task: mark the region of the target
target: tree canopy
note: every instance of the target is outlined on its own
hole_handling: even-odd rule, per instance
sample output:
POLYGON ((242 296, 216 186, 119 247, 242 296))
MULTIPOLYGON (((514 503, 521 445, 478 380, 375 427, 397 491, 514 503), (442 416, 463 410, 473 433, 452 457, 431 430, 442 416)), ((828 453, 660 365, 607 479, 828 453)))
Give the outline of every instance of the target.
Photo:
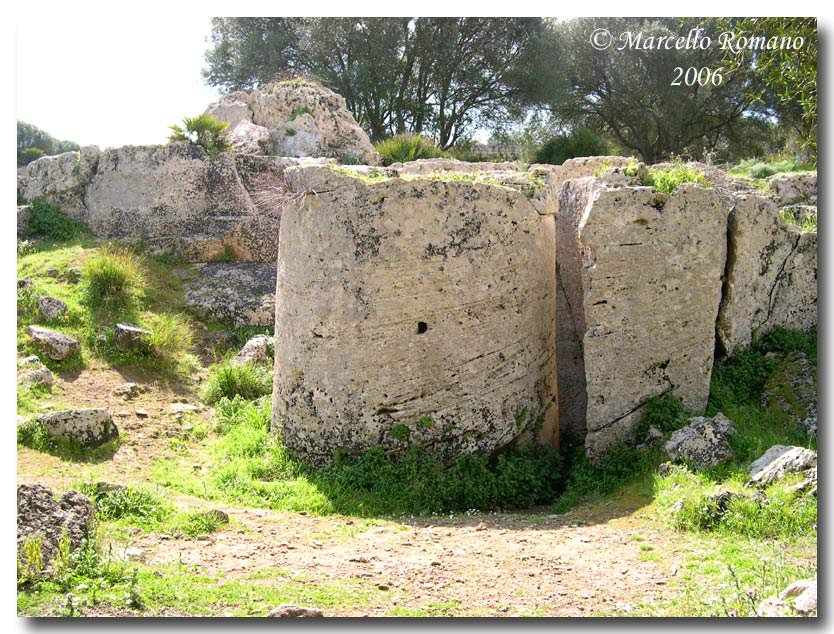
POLYGON ((17 121, 17 166, 22 166, 45 155, 53 155, 77 150, 81 147, 76 143, 68 141, 61 141, 34 125, 21 121, 17 121))
POLYGON ((443 149, 449 147, 479 125, 486 125, 513 116, 523 107, 541 100, 547 93, 542 84, 554 74, 538 74, 534 63, 545 41, 545 23, 539 18, 214 18, 212 24, 212 46, 206 56, 205 79, 209 84, 231 90, 250 88, 283 73, 307 74, 316 77, 345 97, 349 109, 374 141, 405 132, 431 135, 443 149))
POLYGON ((531 113, 551 122, 551 137, 571 135, 573 130, 586 129, 623 150, 654 162, 678 153, 699 157, 706 152, 723 152, 725 156, 773 151, 790 129, 816 155, 816 20, 803 18, 715 19, 582 18, 560 21, 537 18, 341 18, 214 18, 210 46, 206 54, 205 81, 226 90, 249 89, 278 77, 305 75, 315 77, 344 97, 348 107, 374 142, 402 133, 428 135, 444 150, 461 143, 481 128, 494 133, 528 121, 531 113), (605 28, 615 35, 629 31, 642 33, 644 37, 686 37, 695 26, 714 39, 712 46, 654 50, 613 46, 599 51, 589 44, 593 29, 605 28), (806 45, 798 51, 745 51, 728 56, 717 44, 718 33, 728 29, 766 35, 803 35, 806 45), (678 68, 723 72, 721 81, 672 83, 678 68))

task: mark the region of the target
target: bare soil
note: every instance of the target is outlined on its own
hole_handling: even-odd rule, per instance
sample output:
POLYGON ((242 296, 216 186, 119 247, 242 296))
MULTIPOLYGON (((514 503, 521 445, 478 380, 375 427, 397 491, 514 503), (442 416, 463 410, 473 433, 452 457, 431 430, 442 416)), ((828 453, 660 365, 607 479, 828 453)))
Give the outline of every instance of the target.
MULTIPOLYGON (((197 573, 223 580, 253 580, 275 584, 291 581, 308 584, 359 583, 378 589, 379 604, 329 612, 333 616, 386 615, 395 610, 427 610, 439 614, 575 616, 628 611, 637 602, 653 602, 668 597, 667 581, 677 570, 674 555, 659 562, 640 559, 642 541, 659 544, 673 541, 674 534, 644 517, 641 508, 649 499, 622 497, 602 507, 577 510, 564 515, 548 515, 546 511, 377 521, 339 516, 321 516, 221 506, 231 516, 230 526, 212 535, 193 538, 135 532, 129 544, 122 542, 114 546, 140 548, 143 561, 151 566, 178 563, 194 566, 197 573)), ((151 464, 165 453, 169 441, 183 429, 170 409, 172 403, 189 403, 197 406, 196 416, 210 422, 214 411, 200 404, 196 392, 199 375, 188 384, 166 384, 101 366, 94 366, 79 373, 56 378, 53 402, 109 407, 125 439, 116 452, 94 464, 68 462, 51 455, 23 448, 18 451, 18 482, 43 482, 58 492, 72 487, 87 473, 99 480, 129 484, 148 483, 151 464), (141 383, 147 391, 128 401, 112 392, 126 381, 141 383)), ((175 501, 182 507, 207 505, 204 501, 180 496, 175 501)), ((275 607, 254 605, 253 615, 275 607)))

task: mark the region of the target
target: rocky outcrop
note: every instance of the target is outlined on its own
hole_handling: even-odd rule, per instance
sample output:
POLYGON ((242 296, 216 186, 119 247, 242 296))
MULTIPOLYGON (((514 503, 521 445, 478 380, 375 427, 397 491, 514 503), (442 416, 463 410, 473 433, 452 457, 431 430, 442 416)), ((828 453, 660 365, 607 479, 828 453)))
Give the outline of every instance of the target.
POLYGON ((29 385, 37 387, 51 387, 54 381, 52 373, 40 360, 37 356, 32 355, 23 359, 18 362, 18 383, 22 385, 29 385))
POLYGON ((41 350, 51 359, 57 361, 61 361, 80 350, 80 343, 72 337, 59 332, 37 326, 32 325, 27 328, 27 332, 30 336, 31 340, 33 346, 41 350))
POLYGON ((817 578, 795 581, 777 596, 768 598, 759 605, 757 615, 761 617, 817 617, 817 578))
POLYGON ((275 306, 275 265, 256 263, 210 263, 195 266, 196 275, 183 282, 186 307, 193 313, 203 318, 213 319, 237 325, 270 326, 274 324, 275 306))
POLYGON ((79 152, 68 152, 55 156, 43 157, 18 170, 18 197, 28 201, 40 198, 58 206, 67 214, 78 219, 83 219, 86 213, 85 193, 87 187, 96 171, 99 158, 101 154, 97 146, 83 147, 79 152))
POLYGON ((689 411, 702 411, 706 404, 713 360, 715 320, 719 303, 726 242, 714 238, 726 234, 726 215, 712 190, 686 183, 670 196, 645 187, 611 187, 592 177, 567 181, 561 190, 557 223, 558 279, 565 296, 559 304, 568 310, 558 320, 556 344, 559 382, 568 386, 575 400, 560 396, 560 427, 564 425, 565 433, 584 439, 589 459, 599 462, 611 444, 627 439, 647 400, 671 391, 689 411))
POLYGON ((37 307, 41 318, 46 321, 50 321, 59 318, 67 312, 67 305, 62 301, 52 297, 46 296, 37 296, 36 301, 37 307))
POLYGON ((379 156, 371 144, 366 133, 360 127, 347 108, 344 98, 319 84, 310 80, 294 79, 270 83, 254 90, 232 92, 209 106, 206 112, 229 124, 229 134, 234 147, 242 151, 249 151, 258 146, 267 145, 270 153, 278 156, 348 158, 369 165, 379 164, 379 156))
POLYGON ((805 204, 816 205, 817 199, 817 172, 799 172, 797 173, 779 173, 768 178, 768 196, 780 207, 795 204, 805 204))
POLYGON ((701 417, 694 417, 689 420, 687 426, 672 433, 671 437, 664 447, 671 460, 685 459, 697 468, 704 468, 714 466, 731 460, 735 457, 728 440, 728 436, 737 433, 731 422, 724 414, 718 413, 713 418, 701 417))
POLYGON ((314 463, 328 460, 336 449, 358 451, 381 445, 395 451, 415 443, 444 455, 493 450, 538 431, 540 440, 550 442, 555 431, 554 280, 553 218, 540 216, 522 194, 503 187, 464 181, 382 179, 368 182, 324 168, 293 168, 286 175, 294 190, 318 192, 306 199, 304 207, 284 213, 279 248, 275 326, 275 371, 272 424, 287 445, 314 463))
POLYGON ((142 238, 153 251, 172 251, 188 260, 200 262, 231 256, 238 260, 273 262, 277 254, 273 243, 264 240, 265 235, 274 235, 278 228, 282 199, 273 193, 281 188, 282 175, 287 166, 297 164, 298 160, 224 153, 212 159, 198 146, 180 142, 163 146, 123 147, 99 152, 89 169, 68 175, 66 165, 74 161, 75 154, 44 158, 18 170, 18 193, 28 201, 37 196, 60 206, 65 213, 89 226, 95 236, 105 239, 142 238), (64 189, 71 189, 73 198, 69 200, 64 189), (261 196, 264 191, 274 195, 261 196))
POLYGON ((274 339, 266 335, 256 335, 249 340, 232 360, 232 365, 240 365, 246 363, 272 363, 274 359, 274 339))
POLYGON ((114 343, 116 347, 122 350, 146 352, 150 351, 152 332, 134 325, 122 323, 117 323, 114 327, 114 343))
POLYGON ((106 408, 93 408, 92 409, 66 410, 43 415, 37 418, 38 423, 42 425, 50 437, 78 444, 83 447, 98 447, 112 440, 118 439, 119 433, 110 413, 106 408))
POLYGON ((765 487, 788 474, 804 471, 817 466, 817 456, 816 452, 802 447, 792 446, 774 445, 748 467, 748 473, 750 477, 748 484, 752 486, 765 487))
POLYGON ((756 334, 763 334, 775 326, 806 330, 816 325, 816 233, 802 233, 786 223, 773 203, 759 196, 739 195, 734 197, 728 220, 728 252, 722 299, 717 322, 717 335, 722 349, 729 353, 740 347, 748 346, 756 334))
POLYGON ((555 166, 552 172, 552 176, 549 180, 546 195, 546 213, 558 216, 560 195, 564 183, 570 180, 593 176, 611 168, 626 168, 633 159, 621 156, 596 156, 594 157, 580 157, 567 160, 559 166, 555 166))
POLYGON ((64 535, 69 541, 70 551, 78 549, 84 540, 90 536, 94 514, 94 506, 89 498, 75 491, 68 491, 57 501, 51 490, 42 484, 20 484, 17 488, 17 533, 18 555, 25 567, 37 567, 36 562, 27 561, 25 544, 26 540, 39 540, 42 559, 42 567, 47 568, 57 552, 59 544, 64 535))

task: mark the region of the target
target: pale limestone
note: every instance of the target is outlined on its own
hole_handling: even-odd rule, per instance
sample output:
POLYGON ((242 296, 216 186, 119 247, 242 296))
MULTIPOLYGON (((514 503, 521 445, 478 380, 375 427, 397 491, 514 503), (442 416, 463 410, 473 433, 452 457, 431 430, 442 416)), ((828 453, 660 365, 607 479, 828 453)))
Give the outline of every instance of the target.
POLYGON ((312 462, 326 462, 337 448, 358 451, 381 445, 396 451, 404 449, 410 441, 445 455, 494 450, 521 436, 529 438, 535 414, 544 413, 539 439, 550 443, 556 433, 554 334, 554 230, 552 219, 541 218, 523 195, 505 188, 471 182, 391 179, 368 183, 321 167, 288 169, 287 179, 294 189, 309 192, 304 207, 285 212, 281 228, 276 296, 273 425, 287 445, 312 462))
POLYGON ((716 326, 719 343, 725 352, 732 353, 735 349, 750 345, 755 336, 764 334, 775 326, 807 330, 816 324, 816 233, 799 233, 795 227, 786 223, 773 203, 759 195, 734 195, 728 221, 728 238, 729 248, 722 300, 716 326))
POLYGON ((584 435, 589 459, 599 463, 612 443, 627 440, 647 400, 671 391, 692 412, 702 411, 706 405, 714 351, 714 331, 726 251, 726 240, 715 238, 726 234, 726 215, 713 191, 687 183, 670 196, 645 187, 610 187, 594 177, 567 181, 561 191, 557 220, 557 245, 559 276, 569 314, 559 317, 556 342, 560 381, 568 383, 573 394, 584 391, 588 402, 561 400, 560 409, 567 434, 580 438, 584 435))

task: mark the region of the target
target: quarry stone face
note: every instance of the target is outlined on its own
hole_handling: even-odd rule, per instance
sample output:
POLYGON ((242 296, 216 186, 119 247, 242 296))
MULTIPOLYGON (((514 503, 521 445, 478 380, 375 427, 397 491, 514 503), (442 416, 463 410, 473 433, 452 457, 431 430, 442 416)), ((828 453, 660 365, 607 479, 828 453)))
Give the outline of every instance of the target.
POLYGON ((729 217, 729 249, 722 301, 716 327, 719 342, 724 352, 731 353, 737 348, 750 345, 756 334, 763 334, 775 326, 780 326, 807 331, 816 324, 817 305, 816 268, 816 233, 799 233, 797 228, 786 223, 773 203, 759 196, 739 195, 734 198, 729 217))
POLYGON ((282 220, 277 277, 275 327, 275 369, 272 424, 287 445, 312 462, 326 462, 338 448, 356 452, 380 445, 396 451, 414 443, 445 455, 498 449, 521 435, 550 442, 555 432, 556 408, 554 338, 554 225, 543 220, 523 195, 506 188, 471 182, 391 179, 368 182, 337 174, 325 167, 288 169, 287 178, 294 189, 308 192, 304 207, 286 211, 282 220))
POLYGON ((714 327, 719 304, 726 249, 726 215, 713 191, 686 183, 669 196, 645 187, 609 187, 594 177, 567 181, 561 190, 557 223, 557 247, 560 281, 568 314, 560 316, 557 349, 560 381, 570 382, 572 396, 584 392, 587 401, 560 396, 561 420, 578 439, 584 436, 588 458, 599 463, 612 443, 627 439, 647 400, 671 391, 690 411, 702 411, 706 405, 714 351, 714 327))

